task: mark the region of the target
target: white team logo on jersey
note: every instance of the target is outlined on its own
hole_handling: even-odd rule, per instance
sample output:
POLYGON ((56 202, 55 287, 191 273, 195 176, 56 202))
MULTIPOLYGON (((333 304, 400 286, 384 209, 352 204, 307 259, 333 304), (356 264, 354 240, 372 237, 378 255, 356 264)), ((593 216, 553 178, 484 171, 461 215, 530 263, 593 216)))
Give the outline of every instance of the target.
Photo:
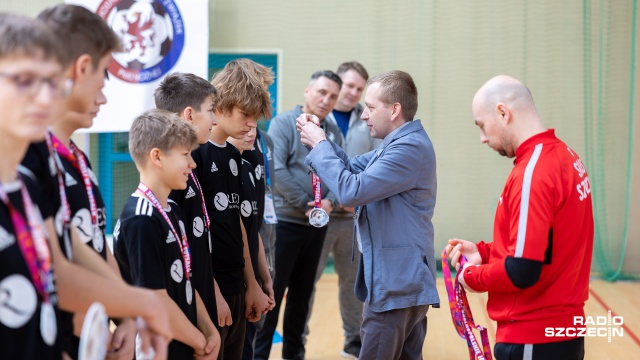
POLYGON ((171 276, 174 281, 178 283, 182 281, 184 274, 182 263, 182 262, 179 258, 172 263, 170 270, 171 276))
POLYGON ((185 196, 186 200, 187 199, 194 197, 196 194, 192 187, 190 185, 187 192, 187 194, 185 196))
POLYGON ((250 216, 252 211, 252 207, 250 201, 246 200, 244 200, 241 204, 241 213, 244 217, 248 217, 250 216))
POLYGON ((219 192, 215 195, 214 204, 216 208, 216 209, 220 211, 224 211, 227 207, 229 205, 229 201, 228 197, 225 193, 221 192, 219 192))
POLYGON ((263 172, 263 166, 261 165, 257 165, 255 169, 255 176, 257 180, 261 180, 263 172))
POLYGON ((193 232, 194 236, 199 238, 203 235, 204 231, 204 223, 201 217, 194 217, 192 226, 193 228, 193 232))
POLYGON ((104 235, 102 230, 99 226, 95 225, 93 229, 94 231, 93 244, 94 250, 95 248, 96 252, 101 253, 104 247, 105 241, 104 235))
POLYGON ((211 169, 212 174, 213 172, 217 172, 218 170, 217 166, 216 166, 215 162, 212 162, 211 169))
POLYGON ((238 166, 235 160, 234 159, 230 159, 229 163, 230 169, 233 175, 236 176, 238 175, 238 166))
POLYGON ((29 280, 24 276, 20 274, 13 274, 0 281, 0 323, 9 328, 13 329, 17 329, 22 327, 31 319, 35 312, 37 304, 37 299, 35 289, 29 280))
POLYGON ((84 208, 79 210, 75 213, 71 222, 76 229, 81 241, 85 244, 92 240, 94 234, 93 227, 91 219, 91 215, 88 209, 84 208))
POLYGON ((72 175, 71 175, 67 172, 65 172, 65 185, 68 187, 72 186, 77 185, 77 181, 74 179, 72 175))
POLYGON ((14 235, 7 232, 4 228, 0 226, 0 251, 1 251, 7 248, 15 243, 15 237, 14 235))

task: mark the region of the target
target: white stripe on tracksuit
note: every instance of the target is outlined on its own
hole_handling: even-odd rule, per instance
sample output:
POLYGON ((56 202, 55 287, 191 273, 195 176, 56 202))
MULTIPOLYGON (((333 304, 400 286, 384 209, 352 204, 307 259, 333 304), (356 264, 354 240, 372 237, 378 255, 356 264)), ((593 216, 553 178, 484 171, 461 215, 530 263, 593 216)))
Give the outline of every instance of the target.
POLYGON ((521 258, 523 254, 525 245, 527 225, 531 184, 534 169, 540 156, 543 146, 542 144, 537 144, 535 149, 527 165, 525 170, 521 194, 520 217, 519 215, 517 240, 515 254, 515 258, 521 258))

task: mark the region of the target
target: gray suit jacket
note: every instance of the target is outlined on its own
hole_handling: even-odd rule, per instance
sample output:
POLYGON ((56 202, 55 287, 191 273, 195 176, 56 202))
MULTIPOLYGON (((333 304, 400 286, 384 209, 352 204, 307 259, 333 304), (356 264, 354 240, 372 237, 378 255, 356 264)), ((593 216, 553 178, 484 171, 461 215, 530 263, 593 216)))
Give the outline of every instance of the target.
POLYGON ((439 299, 435 285, 436 265, 434 254, 434 234, 432 220, 436 197, 436 161, 432 144, 419 119, 405 124, 388 135, 376 150, 357 157, 348 158, 342 149, 330 141, 322 141, 306 157, 305 162, 335 194, 341 204, 348 206, 359 206, 358 222, 362 251, 355 287, 356 296, 363 301, 367 301, 371 309, 378 312, 423 305, 439 306, 439 299))

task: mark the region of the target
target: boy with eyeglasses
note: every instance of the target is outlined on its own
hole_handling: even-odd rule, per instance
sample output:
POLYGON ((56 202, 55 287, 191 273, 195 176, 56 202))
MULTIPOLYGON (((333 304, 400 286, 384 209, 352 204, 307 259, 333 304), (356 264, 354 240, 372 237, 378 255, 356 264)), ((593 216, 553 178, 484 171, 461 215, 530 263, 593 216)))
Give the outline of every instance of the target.
MULTIPOLYGON (((61 4, 40 12, 38 22, 43 23, 51 33, 66 41, 61 46, 69 62, 63 72, 66 86, 72 85, 67 97, 58 103, 52 117, 51 130, 42 141, 31 145, 24 159, 22 171, 40 183, 47 203, 43 211, 44 218, 51 217, 62 250, 67 259, 101 276, 123 284, 115 261, 105 245, 105 216, 106 210, 87 156, 71 140, 71 134, 77 129, 90 127, 100 107, 106 100, 102 92, 107 67, 111 59, 111 52, 121 49, 120 40, 101 18, 83 7, 61 4)), ((78 358, 79 335, 84 318, 84 310, 71 309, 75 311, 61 313, 61 336, 65 353, 72 358, 78 358)), ((137 326, 132 318, 115 319, 118 326, 108 347, 111 356, 133 357, 137 326)))
MULTIPOLYGON (((0 344, 3 359, 61 359, 62 353, 59 332, 58 309, 62 308, 85 311, 93 301, 101 300, 111 314, 118 316, 143 315, 150 327, 162 334, 153 338, 159 357, 163 356, 167 338, 171 336, 165 312, 150 309, 161 305, 160 300, 151 292, 124 286, 120 283, 102 278, 67 261, 62 255, 50 216, 45 213, 50 199, 43 196, 37 182, 18 172, 19 164, 31 142, 43 140, 52 115, 52 110, 60 98, 68 94, 69 85, 62 75, 62 68, 66 61, 58 41, 44 25, 18 15, 0 13, 0 108, 3 112, 0 123, 0 187, 0 344), (144 305, 128 304, 126 298, 138 298, 144 305)), ((147 340, 150 332, 143 331, 147 340)))

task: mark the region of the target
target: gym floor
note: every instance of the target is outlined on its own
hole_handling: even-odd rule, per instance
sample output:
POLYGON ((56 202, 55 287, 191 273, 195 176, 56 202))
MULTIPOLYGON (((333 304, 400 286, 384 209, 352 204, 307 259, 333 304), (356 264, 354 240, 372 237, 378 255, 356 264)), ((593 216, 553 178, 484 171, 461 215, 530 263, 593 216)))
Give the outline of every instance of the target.
MULTIPOLYGON (((630 358, 640 358, 640 283, 626 282, 609 283, 599 280, 592 280, 590 288, 590 297, 585 307, 586 315, 596 319, 606 318, 608 310, 612 310, 612 316, 622 316, 623 326, 612 325, 613 332, 619 334, 622 328, 622 336, 613 336, 610 343, 607 337, 586 337, 586 360, 600 360, 630 358)), ((337 275, 325 273, 318 283, 315 303, 309 326, 310 330, 306 348, 306 360, 337 360, 344 359, 340 356, 343 340, 337 293, 337 275)), ((437 284, 440 297, 443 302, 441 309, 430 309, 428 315, 428 329, 423 351, 424 359, 448 360, 461 360, 468 359, 466 342, 457 335, 452 323, 448 306, 446 292, 442 278, 438 278, 437 284)), ((469 302, 477 324, 485 326, 489 329, 490 343, 494 345, 495 322, 490 321, 486 312, 486 294, 468 294, 469 302)), ((281 359, 281 342, 273 345, 270 359, 281 359)), ((281 321, 277 330, 282 334, 281 321)))

